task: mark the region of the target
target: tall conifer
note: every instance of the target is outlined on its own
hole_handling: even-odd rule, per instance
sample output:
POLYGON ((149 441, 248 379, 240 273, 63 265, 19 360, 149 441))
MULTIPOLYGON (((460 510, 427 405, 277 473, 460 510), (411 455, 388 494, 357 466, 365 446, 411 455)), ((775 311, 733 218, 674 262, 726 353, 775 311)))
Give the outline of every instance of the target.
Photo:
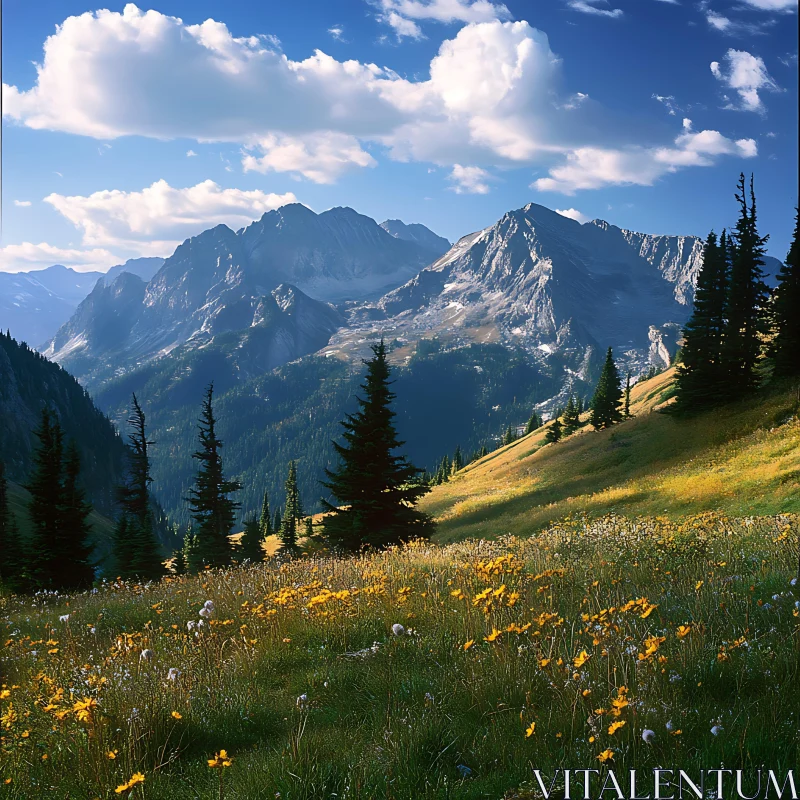
POLYGON ((299 536, 299 527, 303 516, 297 481, 296 461, 292 460, 289 465, 285 486, 286 502, 279 534, 283 549, 290 554, 298 549, 297 543, 299 536))
POLYGON ((564 436, 568 436, 580 427, 580 422, 578 409, 574 398, 571 394, 563 414, 563 427, 562 432, 564 436))
POLYGON ((544 442, 545 444, 556 443, 562 439, 563 433, 563 426, 561 420, 557 417, 555 417, 547 428, 545 435, 544 442))
POLYGON ((272 522, 269 504, 268 491, 265 490, 263 498, 259 522, 260 532, 263 540, 272 534, 272 522))
POLYGON ((76 443, 72 439, 67 446, 64 461, 64 477, 59 539, 62 543, 62 556, 59 568, 62 577, 59 582, 62 586, 73 588, 82 588, 91 584, 94 578, 94 569, 90 562, 92 547, 90 540, 90 527, 88 519, 93 507, 85 500, 85 493, 80 485, 80 459, 76 443))
POLYGON ((603 369, 599 378, 592 401, 592 412, 590 420, 596 430, 606 428, 620 421, 622 417, 620 406, 622 399, 622 391, 619 373, 613 358, 612 350, 609 346, 603 369))
POLYGON ((17 592, 22 591, 24 587, 24 576, 25 556, 22 542, 14 515, 10 507, 7 480, 5 474, 5 463, 0 459, 0 555, 0 581, 7 589, 17 592))
POLYGON ((199 558, 204 566, 220 567, 230 564, 231 550, 229 538, 235 519, 235 513, 239 505, 228 496, 241 488, 239 482, 225 480, 221 454, 222 442, 216 434, 216 420, 213 410, 213 383, 206 388, 198 425, 200 449, 192 455, 200 464, 189 498, 191 514, 196 523, 197 550, 199 558))
POLYGON ((239 555, 242 559, 246 559, 253 563, 260 563, 264 558, 264 551, 262 547, 262 529, 260 523, 254 518, 250 518, 245 522, 243 532, 240 540, 239 555))
POLYGON ((768 293, 763 277, 765 247, 768 237, 758 235, 754 185, 752 175, 749 188, 750 204, 748 208, 745 175, 741 173, 735 196, 740 208, 739 218, 733 232, 733 252, 727 298, 726 321, 722 351, 722 360, 724 389, 728 397, 736 397, 754 388, 757 382, 756 366, 761 350, 761 335, 764 331, 763 311, 765 307, 768 293))
POLYGON ((796 211, 796 223, 793 238, 786 259, 777 276, 778 285, 775 291, 772 312, 775 335, 771 348, 775 376, 787 376, 800 374, 800 263, 800 245, 798 238, 800 220, 796 211))
POLYGON ((326 470, 327 481, 323 484, 338 502, 338 506, 323 500, 325 508, 331 513, 325 519, 325 535, 333 546, 354 552, 365 545, 386 546, 417 537, 428 537, 434 528, 430 518, 415 508, 417 501, 430 489, 419 481, 420 470, 410 464, 404 457, 392 454, 404 443, 398 440, 393 421, 395 415, 390 406, 395 396, 390 389, 390 369, 386 356, 385 344, 382 339, 379 345, 372 346, 374 356, 366 362, 367 372, 362 388, 364 397, 357 397, 359 408, 342 422, 344 444, 333 443, 340 460, 337 470, 326 470))

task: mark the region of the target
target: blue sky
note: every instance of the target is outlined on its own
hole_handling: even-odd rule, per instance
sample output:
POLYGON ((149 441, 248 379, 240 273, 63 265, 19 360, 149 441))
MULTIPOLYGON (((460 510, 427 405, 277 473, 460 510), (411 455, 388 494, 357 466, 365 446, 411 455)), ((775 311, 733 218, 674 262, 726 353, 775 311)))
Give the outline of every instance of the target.
POLYGON ((651 233, 704 234, 734 221, 733 188, 739 171, 755 172, 762 232, 771 233, 770 252, 781 259, 787 250, 797 198, 797 0, 506 0, 303 0, 272 2, 162 0, 151 5, 113 3, 97 6, 74 0, 5 0, 3 55, 3 231, 0 270, 36 269, 55 263, 100 270, 136 255, 168 255, 181 240, 221 221, 238 228, 272 208, 295 199, 318 211, 346 204, 370 216, 423 223, 451 240, 496 221, 505 211, 534 201, 581 219, 601 217, 623 227, 651 233))

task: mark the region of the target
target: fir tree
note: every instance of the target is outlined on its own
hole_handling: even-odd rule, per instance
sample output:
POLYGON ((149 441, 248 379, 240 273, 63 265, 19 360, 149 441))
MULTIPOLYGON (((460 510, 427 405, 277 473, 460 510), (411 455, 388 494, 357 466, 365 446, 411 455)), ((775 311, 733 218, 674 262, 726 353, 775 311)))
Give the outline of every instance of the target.
POLYGON ((604 365, 592 401, 591 423, 596 430, 606 428, 621 420, 622 416, 619 406, 622 400, 622 391, 619 373, 613 358, 612 350, 609 346, 604 365))
POLYGON ((531 433, 540 427, 542 423, 535 410, 534 410, 528 420, 526 427, 526 435, 531 433))
POLYGON ((239 483, 225 479, 220 451, 223 445, 216 432, 216 420, 213 410, 213 382, 206 390, 202 406, 201 417, 198 424, 200 449, 192 455, 200 462, 194 485, 189 496, 190 513, 197 525, 196 529, 198 556, 204 566, 221 567, 230 564, 231 550, 229 538, 235 519, 235 513, 239 505, 228 496, 241 488, 239 483))
POLYGON ((327 480, 324 484, 340 504, 323 503, 330 514, 325 521, 325 536, 336 547, 354 552, 366 545, 387 546, 418 537, 428 537, 434 528, 431 519, 415 508, 416 503, 429 489, 418 481, 419 470, 402 457, 392 453, 404 443, 398 440, 393 421, 395 415, 390 406, 395 396, 390 389, 390 368, 387 361, 385 344, 383 340, 373 347, 374 357, 366 361, 367 373, 362 388, 365 397, 357 397, 359 410, 342 421, 344 444, 333 443, 341 463, 336 471, 326 470, 327 480))
POLYGON ((297 481, 296 461, 290 461, 285 485, 286 503, 279 535, 282 545, 282 549, 291 554, 297 551, 298 547, 297 543, 299 536, 299 525, 303 516, 297 481))
POLYGON ((190 574, 196 574, 203 569, 203 564, 200 556, 197 536, 190 527, 184 534, 182 552, 186 567, 186 571, 190 574))
POLYGON ((726 324, 722 352, 724 390, 729 398, 739 396, 754 388, 757 382, 756 367, 761 348, 760 337, 764 331, 762 314, 767 298, 767 288, 763 280, 763 258, 768 237, 762 237, 758 234, 753 177, 750 181, 750 204, 748 208, 744 173, 741 173, 735 196, 740 208, 739 218, 732 234, 734 240, 726 309, 726 324))
POLYGON ((272 529, 275 534, 279 533, 282 525, 282 517, 280 507, 275 510, 273 521, 273 525, 272 529))
POLYGON ((460 447, 461 446, 457 445, 452 461, 451 474, 455 475, 459 471, 464 467, 464 462, 460 447))
POLYGON ((84 588, 90 585, 94 578, 94 569, 90 562, 91 553, 89 516, 93 507, 86 501, 84 492, 80 485, 80 458, 75 441, 71 440, 66 449, 64 464, 64 477, 59 537, 63 543, 63 553, 59 567, 61 577, 58 582, 62 587, 75 588, 84 588))
POLYGON ((309 540, 314 540, 315 536, 313 528, 313 520, 311 516, 305 517, 304 526, 304 536, 309 540))
POLYGON ((563 415, 563 427, 562 432, 564 436, 568 436, 580 427, 580 420, 577 405, 572 395, 570 395, 568 402, 563 415))
POLYGON ((778 285, 774 293, 774 300, 772 310, 772 318, 775 334, 771 349, 775 376, 787 376, 800 374, 800 264, 800 245, 798 241, 798 229, 800 222, 796 211, 796 222, 793 239, 784 263, 777 275, 778 285))
POLYGON ((152 481, 149 448, 154 443, 147 440, 145 415, 134 393, 132 397, 132 411, 128 421, 130 427, 129 440, 129 472, 127 482, 118 489, 118 499, 122 512, 115 541, 114 559, 117 574, 124 578, 137 578, 141 580, 158 580, 164 573, 159 544, 156 538, 150 491, 152 481))
POLYGON ((692 316, 684 329, 680 363, 677 368, 677 410, 688 413, 720 402, 722 374, 722 351, 729 278, 728 247, 726 232, 724 230, 719 242, 713 232, 709 234, 705 243, 702 266, 698 275, 692 316))
POLYGON ((26 487, 31 496, 28 506, 29 516, 33 530, 31 554, 33 580, 37 586, 49 589, 59 589, 59 559, 64 555, 62 544, 59 538, 61 510, 63 505, 63 433, 57 420, 46 407, 42 412, 39 425, 34 433, 38 440, 34 455, 34 466, 32 474, 26 487))
POLYGON ((585 403, 583 397, 578 397, 576 401, 577 411, 579 416, 584 413, 585 409, 585 403))
POLYGON ((269 505, 268 492, 265 490, 263 498, 259 523, 261 538, 264 539, 272 535, 272 522, 269 505))
POLYGON ((626 419, 631 417, 630 407, 631 393, 631 374, 628 370, 626 377, 626 384, 624 392, 623 415, 626 419))
POLYGON ((184 551, 182 547, 173 552, 172 571, 177 575, 182 575, 187 573, 187 565, 184 551))
POLYGON ((8 498, 8 486, 5 474, 5 463, 0 459, 0 555, 0 583, 10 591, 19 592, 24 589, 24 574, 25 556, 15 517, 11 510, 8 498))
POLYGON ((560 420, 557 416, 547 428, 544 441, 545 444, 556 443, 561 440, 563 432, 563 427, 560 420))
POLYGON ((264 552, 262 545, 263 539, 261 525, 254 517, 245 522, 242 536, 240 540, 239 553, 240 557, 247 560, 252 563, 258 563, 264 560, 264 552))

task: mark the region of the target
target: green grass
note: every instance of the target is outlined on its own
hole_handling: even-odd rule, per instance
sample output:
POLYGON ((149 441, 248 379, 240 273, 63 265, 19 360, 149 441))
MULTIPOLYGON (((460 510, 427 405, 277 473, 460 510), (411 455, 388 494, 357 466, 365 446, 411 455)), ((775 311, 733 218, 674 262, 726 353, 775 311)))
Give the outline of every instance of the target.
POLYGON ((533 769, 602 767, 598 756, 611 750, 613 768, 649 770, 654 766, 788 769, 797 764, 800 694, 800 630, 790 578, 796 573, 798 519, 783 518, 738 522, 713 514, 682 522, 612 518, 559 525, 532 538, 410 547, 353 559, 315 558, 172 579, 150 587, 117 585, 69 598, 1 598, 3 692, 0 713, 0 791, 11 800, 132 796, 152 800, 193 800, 197 798, 315 800, 529 797, 533 769), (211 625, 197 636, 186 628, 209 598, 216 604, 211 625), (212 769, 208 764, 222 748, 234 759, 228 768, 212 769), (145 782, 116 794, 138 772, 145 782), (656 732, 649 745, 641 737, 646 727, 656 732), (86 698, 95 702, 82 717, 78 714, 86 698), (394 636, 396 622, 407 630, 394 636))
POLYGON ((633 418, 604 432, 594 432, 589 425, 559 444, 543 446, 544 430, 537 431, 467 467, 452 480, 436 489, 422 501, 422 508, 438 519, 440 541, 492 537, 505 534, 526 535, 570 514, 600 515, 610 513, 680 516, 715 509, 734 515, 800 512, 800 421, 797 415, 797 388, 788 386, 690 419, 681 419, 656 410, 671 395, 672 370, 633 388, 633 418))

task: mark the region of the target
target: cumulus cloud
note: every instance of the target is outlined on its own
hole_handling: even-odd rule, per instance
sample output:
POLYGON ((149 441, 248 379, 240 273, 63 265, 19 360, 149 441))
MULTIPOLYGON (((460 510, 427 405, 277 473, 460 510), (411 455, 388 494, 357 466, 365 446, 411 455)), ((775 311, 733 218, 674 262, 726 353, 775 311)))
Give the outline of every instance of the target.
MULTIPOLYGON (((416 25, 415 20, 459 21, 469 23, 441 44, 425 79, 403 79, 389 68, 353 60, 339 61, 318 50, 300 62, 289 59, 269 36, 234 37, 224 24, 210 20, 194 26, 173 17, 127 4, 122 12, 101 11, 68 18, 46 42, 36 82, 29 90, 4 85, 4 115, 21 125, 107 139, 128 135, 239 144, 243 169, 264 172, 275 171, 326 184, 353 170, 375 166, 374 146, 384 147, 392 159, 425 162, 453 170, 458 164, 480 169, 525 167, 568 170, 594 152, 625 152, 639 144, 630 125, 616 127, 597 117, 603 111, 580 91, 563 91, 561 62, 544 34, 523 21, 502 21, 505 5, 469 0, 380 0, 379 8, 416 25)), ((593 0, 590 6, 614 14, 612 10, 593 0)))
POLYGON ((328 32, 332 38, 338 41, 344 41, 344 30, 342 26, 334 26, 330 28, 329 27, 328 32))
POLYGON ((61 248, 45 243, 36 244, 28 242, 13 244, 0 248, 0 272, 16 272, 42 269, 57 264, 71 267, 80 272, 99 270, 103 271, 120 262, 118 258, 106 249, 70 249, 61 248))
POLYGON ((14 205, 18 207, 29 207, 32 205, 31 201, 23 200, 18 200, 14 199, 14 205))
POLYGON ((734 108, 761 113, 765 111, 759 92, 764 90, 777 91, 778 87, 769 74, 762 58, 745 51, 729 49, 725 56, 725 65, 715 61, 710 64, 711 73, 729 88, 737 92, 740 102, 738 106, 730 105, 727 108, 734 108))
POLYGON ((254 190, 224 189, 210 180, 183 189, 173 188, 163 179, 140 191, 99 191, 87 196, 66 196, 54 193, 44 199, 83 233, 83 245, 105 247, 132 252, 141 255, 167 256, 183 240, 222 222, 235 230, 250 223, 267 211, 297 200, 293 193, 281 195, 254 190))
POLYGON ((452 188, 458 194, 487 194, 490 189, 488 182, 491 178, 490 174, 484 169, 474 166, 464 166, 455 164, 449 178, 454 184, 452 188))
POLYGON ((743 0, 747 5, 755 9, 766 11, 791 12, 796 11, 798 6, 798 0, 743 0))
POLYGON ((684 120, 683 131, 674 141, 674 146, 649 148, 637 147, 622 149, 582 147, 568 154, 566 162, 551 169, 549 177, 538 179, 532 186, 542 191, 557 191, 568 195, 582 189, 594 189, 609 185, 651 185, 663 175, 691 166, 700 167, 713 165, 719 156, 726 155, 750 158, 757 155, 757 144, 752 138, 733 141, 712 130, 693 132, 690 120, 684 120))
POLYGON ((300 137, 270 135, 263 137, 253 146, 264 154, 260 156, 245 155, 242 161, 244 170, 265 173, 270 171, 295 173, 320 184, 332 183, 344 173, 357 168, 373 167, 377 164, 372 156, 362 148, 355 137, 333 132, 326 132, 300 137))
POLYGON ((555 209, 556 213, 568 218, 576 221, 582 224, 588 221, 591 219, 575 208, 569 208, 567 209, 555 209))
POLYGON ((509 19, 511 15, 507 7, 501 3, 494 3, 487 0, 374 0, 373 4, 379 8, 379 19, 392 27, 398 38, 408 37, 418 39, 424 36, 420 27, 414 20, 434 21, 442 23, 478 23, 491 21, 497 19, 509 19))
POLYGON ((608 0, 568 0, 568 6, 573 9, 582 13, 603 16, 613 18, 619 18, 623 16, 623 11, 618 8, 607 8, 608 4, 608 0))

